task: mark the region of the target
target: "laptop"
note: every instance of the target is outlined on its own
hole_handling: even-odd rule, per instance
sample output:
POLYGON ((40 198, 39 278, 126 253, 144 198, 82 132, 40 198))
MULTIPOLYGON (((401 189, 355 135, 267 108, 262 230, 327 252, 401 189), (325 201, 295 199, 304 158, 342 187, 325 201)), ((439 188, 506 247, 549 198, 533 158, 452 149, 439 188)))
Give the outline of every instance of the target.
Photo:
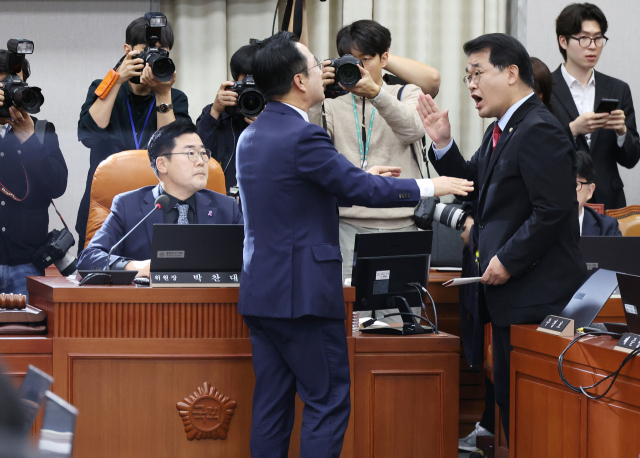
POLYGON ((71 405, 58 396, 48 391, 45 393, 46 401, 43 422, 38 447, 40 457, 49 458, 68 458, 72 456, 73 442, 78 411, 75 407, 71 405))
POLYGON ((582 253, 587 266, 588 275, 591 275, 595 270, 604 268, 612 271, 623 272, 640 276, 640 262, 638 262, 637 254, 640 253, 640 237, 612 237, 590 236, 582 236, 579 243, 582 253))
POLYGON ((627 324, 627 332, 636 334, 640 334, 640 276, 626 274, 624 273, 617 273, 617 277, 622 301, 624 308, 625 316, 627 324))
POLYGON ((583 284, 573 296, 567 305, 559 315, 559 316, 575 320, 575 329, 590 325, 618 286, 618 279, 615 272, 607 269, 599 268, 583 284))
POLYGON ((198 224, 188 225, 166 224, 155 224, 153 230, 150 271, 151 287, 207 287, 238 286, 243 259, 244 225, 216 225, 198 224))
POLYGON ((18 390, 18 395, 22 409, 25 422, 24 427, 25 432, 29 431, 34 423, 40 409, 45 400, 45 394, 53 382, 53 378, 49 375, 32 365, 29 365, 28 370, 18 390))

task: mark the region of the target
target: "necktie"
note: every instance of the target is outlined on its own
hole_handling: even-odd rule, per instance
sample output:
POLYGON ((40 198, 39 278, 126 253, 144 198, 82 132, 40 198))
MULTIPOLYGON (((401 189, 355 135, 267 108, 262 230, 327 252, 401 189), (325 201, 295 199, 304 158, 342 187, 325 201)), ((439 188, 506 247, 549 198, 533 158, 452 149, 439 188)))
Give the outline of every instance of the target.
POLYGON ((181 204, 179 203, 174 206, 179 210, 178 224, 182 225, 185 224, 189 224, 188 217, 187 218, 189 206, 188 204, 181 204))
POLYGON ((498 122, 495 122, 494 128, 493 131, 493 149, 495 149, 499 139, 501 135, 501 130, 498 124, 498 122))

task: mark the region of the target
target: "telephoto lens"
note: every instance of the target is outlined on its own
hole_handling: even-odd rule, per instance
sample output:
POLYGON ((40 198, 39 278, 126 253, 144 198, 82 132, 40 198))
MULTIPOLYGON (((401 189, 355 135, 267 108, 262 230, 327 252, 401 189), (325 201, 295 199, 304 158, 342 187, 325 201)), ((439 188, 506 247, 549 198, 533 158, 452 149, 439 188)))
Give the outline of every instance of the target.
POLYGON ((149 63, 153 74, 159 81, 164 82, 170 81, 175 71, 175 66, 172 60, 168 57, 169 53, 163 49, 152 48, 147 51, 145 62, 149 63))
POLYGON ((361 73, 358 65, 362 66, 363 65, 361 61, 350 54, 346 54, 341 57, 336 59, 327 59, 332 63, 329 65, 335 69, 335 83, 328 85, 325 89, 325 96, 329 98, 335 98, 348 93, 342 87, 353 87, 361 80, 361 73))
POLYGON ((235 116, 254 117, 260 114, 263 110, 266 104, 263 96, 256 86, 252 75, 248 75, 241 81, 236 81, 227 90, 235 92, 238 94, 237 106, 229 106, 224 109, 231 116, 235 116))
POLYGON ((44 98, 40 88, 36 87, 31 87, 26 83, 21 80, 19 76, 15 75, 8 75, 2 81, 2 87, 5 99, 3 104, 0 108, 0 117, 10 117, 9 108, 12 106, 23 109, 31 114, 35 114, 39 112, 41 107, 44 102, 44 98))
POLYGON ((466 212, 456 205, 437 203, 434 210, 433 220, 439 222, 439 223, 457 230, 460 230, 464 224, 468 212, 466 212))

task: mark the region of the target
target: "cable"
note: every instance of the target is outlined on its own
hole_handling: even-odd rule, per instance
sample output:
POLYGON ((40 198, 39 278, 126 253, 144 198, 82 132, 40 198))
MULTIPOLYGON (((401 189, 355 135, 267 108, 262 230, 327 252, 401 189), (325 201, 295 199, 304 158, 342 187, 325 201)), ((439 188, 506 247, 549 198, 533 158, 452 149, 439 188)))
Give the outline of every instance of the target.
POLYGON ((420 283, 413 282, 412 282, 406 284, 413 287, 417 289, 419 294, 420 299, 422 308, 425 314, 428 318, 425 305, 422 299, 422 294, 420 294, 420 290, 421 291, 427 294, 431 302, 434 314, 435 326, 431 325, 434 327, 434 334, 439 334, 438 327, 438 319, 434 301, 427 289, 423 287, 420 283))
POLYGON ((572 346, 582 338, 586 336, 609 335, 613 337, 621 337, 621 334, 609 332, 597 331, 599 332, 590 332, 581 334, 573 339, 561 354, 558 360, 558 369, 560 377, 564 384, 570 389, 575 392, 583 394, 589 398, 595 400, 603 398, 609 392, 622 369, 631 359, 640 353, 640 348, 633 350, 622 362, 618 369, 594 384, 590 386, 584 387, 580 386, 576 387, 569 383, 564 376, 562 367, 563 365, 564 356, 571 346, 572 346), (612 378, 611 382, 605 392, 601 395, 593 395, 585 391, 594 388, 598 386, 609 378, 612 378))
POLYGON ((275 29, 276 21, 278 13, 279 5, 279 0, 276 0, 276 6, 273 20, 272 29, 272 35, 276 34, 275 33, 275 29))
POLYGON ((229 160, 223 170, 223 173, 226 173, 227 169, 229 166, 232 159, 234 158, 236 150, 236 139, 235 132, 233 126, 233 118, 230 118, 230 122, 229 122, 231 129, 233 137, 233 147, 232 154, 229 160))

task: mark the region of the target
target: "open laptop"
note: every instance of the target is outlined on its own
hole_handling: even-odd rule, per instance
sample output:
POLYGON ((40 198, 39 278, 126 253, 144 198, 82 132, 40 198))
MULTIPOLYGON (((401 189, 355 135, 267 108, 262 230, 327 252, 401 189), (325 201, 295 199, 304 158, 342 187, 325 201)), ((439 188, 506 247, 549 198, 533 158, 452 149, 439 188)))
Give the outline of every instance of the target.
POLYGON ((29 365, 28 370, 18 390, 18 395, 21 405, 25 422, 24 427, 24 431, 29 431, 34 423, 40 409, 45 400, 45 394, 53 382, 53 378, 49 375, 32 365, 29 365))
POLYGON ((39 456, 46 458, 67 458, 72 456, 73 442, 78 411, 76 408, 48 390, 45 395, 46 401, 43 423, 38 444, 39 456))
POLYGON ((635 275, 640 275, 640 262, 638 262, 638 253, 640 253, 640 237, 612 237, 590 236, 582 236, 579 243, 582 253, 587 266, 588 274, 591 275, 595 270, 604 268, 612 271, 623 272, 635 275))
POLYGON ((150 271, 150 279, 152 287, 196 287, 237 286, 242 268, 243 256, 244 225, 214 225, 198 224, 188 225, 166 224, 155 224, 153 230, 150 271))
POLYGON ((633 275, 622 273, 617 273, 617 277, 623 306, 624 306, 625 316, 627 324, 627 328, 626 332, 637 334, 640 334, 640 276, 633 275))
POLYGON ((618 286, 618 279, 615 272, 607 269, 600 268, 588 278, 573 296, 567 305, 558 316, 574 319, 576 329, 590 325, 618 286))

